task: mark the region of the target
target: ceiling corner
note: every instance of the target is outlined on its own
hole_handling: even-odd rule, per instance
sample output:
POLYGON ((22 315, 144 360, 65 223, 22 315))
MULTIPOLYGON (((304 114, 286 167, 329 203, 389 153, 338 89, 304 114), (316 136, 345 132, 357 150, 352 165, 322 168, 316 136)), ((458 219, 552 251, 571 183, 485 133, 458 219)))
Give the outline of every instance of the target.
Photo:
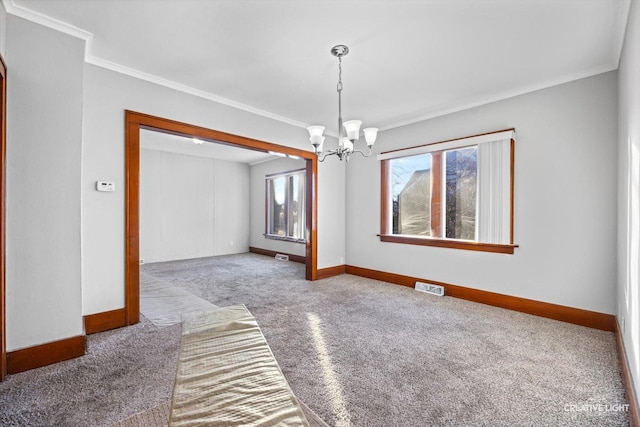
POLYGON ((631 5, 631 0, 621 0, 621 5, 618 13, 616 29, 616 33, 614 41, 612 62, 614 66, 614 69, 618 69, 624 45, 628 24, 631 5))

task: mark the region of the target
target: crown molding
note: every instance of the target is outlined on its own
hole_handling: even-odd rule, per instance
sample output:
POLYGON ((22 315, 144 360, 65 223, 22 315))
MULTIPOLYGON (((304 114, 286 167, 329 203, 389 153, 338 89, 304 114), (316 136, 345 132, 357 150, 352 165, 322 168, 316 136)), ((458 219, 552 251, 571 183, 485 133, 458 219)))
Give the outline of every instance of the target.
MULTIPOLYGON (((263 110, 167 79, 137 70, 94 56, 92 52, 93 34, 87 31, 64 22, 15 4, 14 0, 0 0, 4 6, 7 13, 81 39, 85 41, 85 62, 109 70, 212 101, 224 105, 301 128, 307 128, 309 124, 263 110)), ((473 108, 544 89, 573 81, 618 69, 624 42, 631 3, 631 0, 620 0, 623 4, 620 8, 617 19, 616 34, 613 49, 613 57, 609 63, 603 66, 577 73, 567 75, 557 79, 552 79, 543 83, 519 88, 491 96, 481 97, 463 103, 439 106, 426 112, 420 113, 410 119, 400 120, 379 128, 380 132, 424 121, 473 108)), ((337 138, 337 133, 326 131, 327 135, 337 138)))
POLYGON ((134 69, 94 56, 92 52, 93 34, 87 31, 64 22, 15 4, 13 0, 0 0, 4 6, 7 13, 27 20, 85 41, 85 51, 84 58, 85 62, 112 71, 150 82, 162 86, 202 98, 237 109, 241 110, 298 127, 307 128, 307 124, 295 120, 244 104, 201 90, 157 76, 134 69))
POLYGON ((495 102, 546 89, 563 84, 604 73, 611 71, 617 70, 617 64, 609 63, 609 64, 581 72, 567 75, 557 79, 552 79, 540 84, 522 87, 491 96, 481 96, 470 102, 462 104, 456 104, 438 107, 426 113, 418 115, 410 119, 399 121, 379 128, 380 132, 424 121, 481 106, 495 102))
POLYGON ((630 15, 631 0, 621 0, 622 6, 621 4, 617 18, 616 33, 614 40, 613 55, 612 61, 616 63, 616 69, 619 68, 619 64, 622 56, 622 52, 630 15))
POLYGON ((181 92, 189 94, 231 107, 298 127, 306 128, 308 125, 298 121, 241 103, 201 90, 170 80, 131 68, 91 55, 85 55, 85 62, 92 65, 159 85, 181 92))
POLYGON ((30 21, 66 34, 89 42, 93 38, 93 34, 80 28, 32 10, 15 4, 14 0, 1 0, 7 13, 30 21))

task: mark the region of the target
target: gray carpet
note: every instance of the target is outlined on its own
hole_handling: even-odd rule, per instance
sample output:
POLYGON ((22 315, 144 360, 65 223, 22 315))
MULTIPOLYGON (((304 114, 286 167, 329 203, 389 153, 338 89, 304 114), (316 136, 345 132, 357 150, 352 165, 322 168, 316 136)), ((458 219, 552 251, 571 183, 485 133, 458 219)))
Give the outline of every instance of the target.
POLYGON ((126 419, 113 424, 111 427, 168 427, 171 408, 171 402, 169 401, 132 416, 126 419))
POLYGON ((68 427, 109 426, 115 422, 170 400, 177 363, 177 351, 179 346, 181 329, 179 325, 158 328, 143 317, 141 322, 133 326, 88 336, 87 348, 88 354, 82 357, 37 369, 9 376, 0 385, 0 426, 63 426, 68 427))
MULTIPOLYGON (((170 283, 218 306, 245 304, 256 318, 294 393, 329 425, 394 426, 466 425, 471 426, 627 426, 627 413, 615 410, 624 400, 613 334, 447 297, 434 297, 403 287, 346 275, 315 282, 304 281, 304 265, 252 254, 143 265, 144 274, 170 283)), ((166 402, 172 387, 179 336, 179 326, 159 328, 145 320, 138 325, 89 337, 89 354, 83 358, 11 376, 0 387, 0 425, 108 425, 166 402)))
MULTIPOLYGON (((171 407, 171 402, 165 402, 165 403, 149 409, 113 424, 111 427, 168 427, 168 423, 171 407)), ((322 420, 302 402, 299 402, 306 417, 309 423, 309 427, 328 427, 326 423, 322 420)))
POLYGON ((197 312, 205 312, 216 308, 216 306, 205 300, 196 296, 165 281, 153 277, 141 272, 140 277, 140 313, 155 325, 160 327, 173 325, 181 323, 183 314, 197 312))

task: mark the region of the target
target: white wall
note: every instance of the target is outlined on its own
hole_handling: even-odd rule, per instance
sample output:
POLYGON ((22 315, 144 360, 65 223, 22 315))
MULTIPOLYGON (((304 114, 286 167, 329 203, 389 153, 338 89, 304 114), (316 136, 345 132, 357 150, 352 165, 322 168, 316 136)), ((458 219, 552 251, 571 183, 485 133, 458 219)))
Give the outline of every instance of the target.
MULTIPOLYGON (((124 307, 124 194, 122 190, 124 173, 124 110, 128 109, 278 144, 309 150, 308 134, 305 129, 223 105, 91 65, 85 63, 82 169, 83 221, 82 225, 83 241, 82 263, 83 267, 83 311, 85 315, 124 307), (96 180, 112 180, 116 182, 116 192, 106 197, 94 190, 96 180)), ((344 256, 344 186, 334 187, 336 179, 344 178, 344 166, 337 162, 328 162, 319 165, 318 188, 318 264, 320 268, 339 264, 339 258, 344 256)))
MULTIPOLYGON (((356 154, 348 164, 339 160, 334 156, 327 157, 324 162, 319 163, 318 192, 318 269, 340 265, 344 265, 346 261, 346 247, 347 233, 345 228, 347 225, 345 219, 347 214, 346 201, 346 193, 347 189, 346 174, 355 162, 366 159, 356 159, 360 156, 356 154)), ((337 147, 337 138, 327 138, 323 149, 328 150, 337 147)), ((367 191, 371 184, 367 183, 361 190, 367 191)), ((355 209, 360 212, 360 206, 355 209)))
POLYGON ((640 79, 640 6, 639 2, 631 2, 631 8, 619 71, 619 105, 618 152, 619 156, 618 207, 618 285, 617 289, 618 321, 623 331, 624 342, 637 396, 640 396, 640 236, 640 79))
POLYGON ((247 252, 249 237, 249 168, 246 164, 146 149, 141 149, 140 162, 140 258, 149 263, 247 252))
POLYGON ((6 276, 7 350, 9 351, 83 334, 81 295, 81 192, 82 102, 84 43, 80 40, 9 15, 6 21, 6 59, 10 75, 8 79, 7 180, 7 243, 6 276))
POLYGON ((6 36, 7 16, 6 11, 3 4, 0 0, 0 55, 5 56, 6 46, 6 36))
POLYGON ((251 207, 250 246, 258 248, 302 256, 305 256, 306 244, 296 243, 264 238, 265 228, 265 176, 268 175, 305 168, 307 161, 287 158, 281 158, 257 164, 250 167, 251 207))
POLYGON ((215 160, 214 171, 214 178, 216 189, 214 204, 214 254, 218 255, 247 252, 249 244, 250 211, 251 209, 250 200, 249 167, 245 164, 219 160, 215 160))
POLYGON ((515 152, 515 243, 520 245, 513 255, 496 254, 461 250, 380 242, 376 234, 380 232, 380 161, 359 158, 347 167, 347 264, 489 291, 611 314, 616 312, 614 291, 616 250, 616 109, 616 71, 600 75, 407 126, 382 132, 376 150, 385 151, 513 127, 517 134, 515 152))

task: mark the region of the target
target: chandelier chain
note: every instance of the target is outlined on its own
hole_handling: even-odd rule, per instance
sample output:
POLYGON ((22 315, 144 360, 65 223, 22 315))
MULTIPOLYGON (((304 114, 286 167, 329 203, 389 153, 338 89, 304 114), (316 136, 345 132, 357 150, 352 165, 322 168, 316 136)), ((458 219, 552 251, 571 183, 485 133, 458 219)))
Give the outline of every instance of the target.
POLYGON ((339 146, 342 147, 342 143, 343 131, 342 129, 343 125, 342 113, 341 98, 341 93, 343 88, 342 81, 342 57, 340 56, 338 57, 339 67, 338 65, 339 71, 339 78, 337 87, 338 99, 338 136, 339 146))
POLYGON ((339 72, 339 78, 337 87, 337 91, 340 92, 341 92, 343 88, 342 79, 342 57, 340 57, 338 58, 339 62, 339 66, 338 64, 339 72))
POLYGON ((367 128, 363 130, 368 149, 368 154, 354 147, 355 142, 359 139, 360 125, 363 123, 359 120, 351 120, 343 123, 342 112, 342 93, 343 89, 342 74, 342 57, 349 53, 349 48, 344 45, 336 45, 331 50, 331 54, 338 58, 338 81, 337 85, 338 105, 338 148, 324 151, 323 146, 325 138, 323 135, 325 126, 310 126, 307 128, 314 151, 318 157, 318 161, 323 162, 327 156, 335 155, 341 160, 349 161, 349 156, 353 153, 359 153, 365 157, 369 157, 372 153, 371 148, 375 142, 378 128, 367 128))

